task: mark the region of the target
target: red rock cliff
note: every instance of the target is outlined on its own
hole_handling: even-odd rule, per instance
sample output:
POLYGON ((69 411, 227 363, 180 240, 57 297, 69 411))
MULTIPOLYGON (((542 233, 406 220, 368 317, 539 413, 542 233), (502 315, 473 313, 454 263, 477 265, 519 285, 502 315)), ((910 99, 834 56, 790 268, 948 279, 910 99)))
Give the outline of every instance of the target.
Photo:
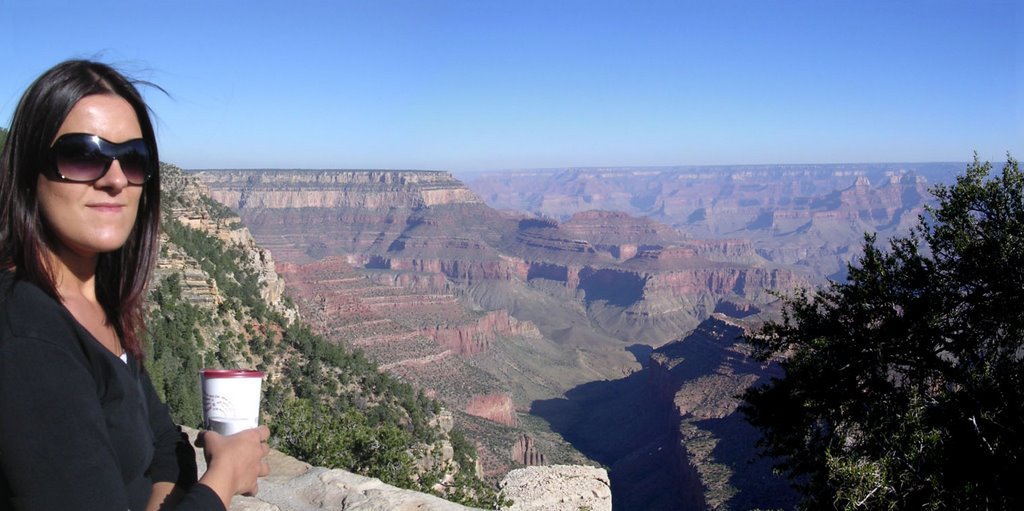
POLYGON ((425 336, 433 339, 440 344, 458 354, 465 355, 471 355, 486 350, 491 343, 501 336, 535 336, 539 335, 535 327, 527 322, 521 322, 510 316, 506 310, 489 311, 474 322, 461 324, 453 326, 435 326, 422 328, 418 331, 425 336))
POLYGON ((489 394, 473 396, 466 408, 466 413, 508 426, 515 427, 518 423, 514 408, 513 402, 509 394, 489 394))

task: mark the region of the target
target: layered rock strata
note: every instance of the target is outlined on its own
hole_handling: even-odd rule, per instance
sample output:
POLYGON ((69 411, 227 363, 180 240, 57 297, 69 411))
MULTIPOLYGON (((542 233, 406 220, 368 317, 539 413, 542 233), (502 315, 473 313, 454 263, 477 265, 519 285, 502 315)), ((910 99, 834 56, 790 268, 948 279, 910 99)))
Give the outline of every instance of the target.
POLYGON ((486 350, 490 344, 501 337, 522 336, 538 336, 537 328, 530 323, 517 320, 509 315, 507 310, 488 311, 474 321, 464 324, 454 326, 442 325, 420 328, 419 333, 432 339, 441 345, 460 355, 472 355, 486 350))
POLYGON ((204 171, 199 176, 215 190, 214 199, 236 210, 265 208, 269 209, 340 208, 373 209, 384 208, 411 208, 461 203, 481 203, 480 199, 452 177, 450 173, 440 171, 338 170, 247 170, 243 171, 204 171))
MULTIPOLYGON (((227 245, 238 248, 247 258, 247 262, 257 273, 260 286, 260 296, 271 308, 291 319, 296 318, 296 311, 284 302, 285 283, 277 274, 273 255, 269 250, 258 245, 250 230, 242 225, 241 219, 232 211, 227 210, 210 201, 210 190, 203 182, 173 166, 164 164, 161 177, 165 190, 174 190, 173 202, 168 205, 165 218, 179 222, 186 227, 199 230, 219 239, 227 245)), ((167 257, 162 257, 160 264, 164 270, 178 270, 184 260, 172 247, 167 257)), ((200 291, 196 282, 188 282, 187 285, 200 291)))
MULTIPOLYGON (((536 328, 501 311, 468 310, 451 293, 410 293, 400 287, 381 285, 363 273, 357 273, 342 260, 327 260, 307 268, 291 263, 281 263, 282 273, 308 278, 296 278, 296 288, 304 291, 298 296, 308 317, 320 330, 344 334, 330 338, 368 352, 372 357, 393 360, 381 368, 406 378, 435 395, 446 393, 454 409, 471 408, 494 424, 497 431, 508 436, 507 443, 497 445, 502 458, 487 472, 493 479, 506 473, 509 465, 508 447, 515 439, 516 411, 510 395, 492 382, 479 378, 481 372, 460 361, 458 356, 478 356, 511 336, 537 336, 536 328), (449 389, 430 389, 423 381, 436 381, 441 374, 453 383, 454 393, 449 389)), ((256 246, 237 216, 207 198, 204 187, 170 167, 164 173, 170 198, 164 201, 166 218, 214 236, 242 253, 246 263, 261 272, 262 288, 271 292, 261 297, 283 306, 280 292, 285 282, 274 270, 274 261, 266 251, 256 246)), ((289 479, 289 485, 302 485, 300 510, 310 502, 328 509, 351 504, 359 508, 376 508, 379 492, 390 492, 378 482, 345 473, 312 468, 289 479), (351 493, 332 503, 339 487, 356 490, 367 499, 351 493)), ((181 275, 182 297, 215 313, 224 301, 213 280, 200 263, 165 240, 158 273, 181 275)), ((410 499, 382 499, 381 509, 402 508, 405 502, 418 509, 435 509, 434 504, 423 502, 423 495, 414 495, 410 499)), ((217 328, 239 331, 251 328, 232 317, 217 318, 217 328)), ((420 459, 420 463, 451 460, 454 454, 450 443, 443 443, 437 456, 420 459)), ((290 509, 287 504, 238 500, 254 509, 290 509)), ((280 375, 280 359, 267 364, 268 382, 280 375)), ((437 417, 446 419, 450 431, 453 420, 451 414, 444 411, 437 417)), ((264 485, 263 498, 274 493, 264 485)), ((220 330, 206 336, 222 338, 220 330)))
MULTIPOLYGON (((531 323, 516 320, 503 310, 485 312, 467 311, 454 295, 411 290, 380 282, 338 258, 328 258, 321 261, 304 265, 284 263, 279 266, 308 324, 327 338, 362 351, 380 364, 380 369, 400 377, 423 389, 448 407, 485 420, 489 425, 476 422, 468 425, 491 441, 477 443, 482 471, 487 477, 499 478, 517 461, 508 448, 523 436, 512 397, 504 383, 472 364, 491 355, 489 350, 512 339, 533 339, 540 335, 531 323)), ((467 418, 459 413, 456 418, 462 428, 467 426, 467 418)), ((533 460, 542 458, 534 448, 533 460)))
MULTIPOLYGON (((609 211, 581 211, 563 224, 551 220, 509 215, 487 208, 475 194, 445 172, 411 171, 266 171, 208 171, 197 174, 207 183, 213 198, 237 210, 260 242, 284 262, 307 263, 334 255, 368 269, 381 270, 393 283, 439 294, 490 282, 546 286, 551 282, 564 286, 570 296, 578 295, 595 325, 616 335, 660 344, 682 334, 709 313, 723 296, 763 301, 765 289, 787 290, 810 282, 802 271, 769 263, 745 240, 696 240, 662 223, 609 211)), ((485 347, 486 339, 455 338, 441 323, 430 336, 441 336, 455 353, 473 353, 485 347)), ((486 307, 513 309, 493 302, 493 294, 486 307)))
POLYGON ((201 269, 201 264, 178 247, 172 245, 165 234, 161 233, 160 242, 162 249, 161 255, 158 259, 153 279, 156 283, 171 275, 181 275, 180 284, 182 288, 182 296, 190 303, 209 309, 214 308, 221 304, 224 300, 214 281, 201 269))
MULTIPOLYGON (((502 393, 504 394, 494 394, 473 396, 466 408, 466 413, 473 416, 480 417, 506 426, 515 427, 518 423, 511 395, 502 393)), ((512 459, 517 460, 517 456, 513 453, 512 459)), ((527 465, 534 464, 523 462, 527 465)))
MULTIPOLYGON (((486 395, 532 396, 519 406, 542 411, 536 404, 591 380, 601 381, 634 372, 641 361, 624 350, 641 343, 658 346, 683 336, 725 302, 757 306, 774 299, 767 291, 787 291, 813 282, 803 270, 767 261, 752 242, 733 237, 703 241, 653 220, 605 211, 582 212, 562 223, 551 219, 503 213, 489 208, 458 182, 445 173, 309 171, 234 171, 201 173, 215 198, 240 209, 241 218, 284 265, 306 317, 330 338, 367 353, 387 370, 441 398, 451 409, 469 412, 457 418, 477 437, 485 472, 496 475, 514 464, 546 463, 556 452, 541 437, 511 428, 516 412, 488 404, 486 395)), ((657 432, 657 438, 632 438, 622 449, 601 447, 598 435, 605 422, 588 425, 587 440, 610 467, 614 462, 622 474, 643 466, 642 455, 654 456, 672 466, 690 467, 688 493, 674 487, 670 495, 638 497, 631 502, 672 503, 689 502, 698 507, 705 501, 698 469, 684 451, 673 459, 652 452, 669 438, 652 424, 664 414, 644 411, 645 401, 619 399, 616 404, 637 412, 625 419, 601 418, 625 423, 621 431, 657 432), (617 463, 620 454, 631 459, 617 463)), ((554 424, 561 414, 583 415, 571 409, 543 416, 554 424)), ((661 483, 666 477, 647 478, 637 489, 661 483)), ((631 379, 630 396, 643 390, 631 379)))

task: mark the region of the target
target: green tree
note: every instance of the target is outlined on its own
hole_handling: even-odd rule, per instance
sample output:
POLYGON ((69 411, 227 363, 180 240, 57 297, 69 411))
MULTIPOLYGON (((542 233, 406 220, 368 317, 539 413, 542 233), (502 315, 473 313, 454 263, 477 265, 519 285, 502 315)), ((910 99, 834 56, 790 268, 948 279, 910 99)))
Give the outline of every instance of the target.
POLYGON ((150 299, 156 306, 147 319, 146 344, 145 350, 146 358, 145 364, 156 389, 170 409, 172 417, 177 423, 195 427, 200 426, 202 408, 198 377, 202 364, 197 347, 202 341, 196 334, 195 325, 202 321, 203 314, 194 306, 182 300, 180 276, 173 274, 160 282, 150 295, 150 299))
POLYGON ((313 464, 333 468, 342 468, 364 475, 378 478, 387 483, 408 488, 413 486, 414 459, 407 449, 411 442, 411 437, 397 426, 382 424, 371 425, 362 413, 352 408, 339 412, 322 403, 314 404, 304 398, 284 402, 281 412, 271 424, 275 441, 283 451, 313 464))
POLYGON ((8 132, 5 128, 0 128, 0 150, 1 152, 6 142, 8 132))
POLYGON ((785 374, 745 393, 743 410, 749 421, 764 432, 764 453, 781 458, 780 466, 803 493, 805 509, 1024 509, 1023 486, 1018 475, 1024 472, 1024 175, 1010 156, 1000 175, 990 177, 991 165, 975 159, 953 185, 933 188, 937 201, 907 237, 893 239, 889 250, 878 249, 874 236, 867 236, 859 268, 851 265, 847 283, 833 283, 813 294, 804 291, 788 298, 781 320, 769 323, 748 338, 760 360, 779 359, 785 374))

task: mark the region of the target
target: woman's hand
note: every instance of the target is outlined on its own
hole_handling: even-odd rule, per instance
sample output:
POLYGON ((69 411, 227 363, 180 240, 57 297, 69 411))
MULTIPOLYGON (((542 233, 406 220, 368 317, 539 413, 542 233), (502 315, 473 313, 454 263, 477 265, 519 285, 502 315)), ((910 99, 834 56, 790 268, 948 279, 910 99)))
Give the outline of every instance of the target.
POLYGON ((265 426, 260 426, 256 428, 245 430, 229 436, 224 436, 212 431, 202 431, 196 441, 196 446, 203 447, 208 469, 199 482, 212 488, 221 498, 227 508, 232 497, 237 494, 253 496, 258 492, 257 478, 268 475, 270 470, 265 458, 269 452, 268 439, 271 431, 265 426))

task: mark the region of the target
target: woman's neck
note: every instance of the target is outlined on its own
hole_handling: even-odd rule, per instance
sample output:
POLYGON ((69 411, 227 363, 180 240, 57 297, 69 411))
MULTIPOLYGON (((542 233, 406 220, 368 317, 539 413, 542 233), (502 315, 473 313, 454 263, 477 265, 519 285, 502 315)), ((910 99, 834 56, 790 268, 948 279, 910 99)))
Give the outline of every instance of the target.
POLYGON ((54 278, 54 285, 63 302, 69 298, 83 298, 97 303, 95 288, 96 269, 98 260, 98 255, 83 256, 63 247, 48 250, 45 258, 49 272, 54 278))
POLYGON ((52 273, 55 277, 55 287, 61 302, 77 321, 98 341, 116 356, 120 356, 124 351, 119 337, 96 295, 96 273, 97 257, 83 257, 65 249, 64 253, 54 252, 49 253, 48 262, 52 273))

